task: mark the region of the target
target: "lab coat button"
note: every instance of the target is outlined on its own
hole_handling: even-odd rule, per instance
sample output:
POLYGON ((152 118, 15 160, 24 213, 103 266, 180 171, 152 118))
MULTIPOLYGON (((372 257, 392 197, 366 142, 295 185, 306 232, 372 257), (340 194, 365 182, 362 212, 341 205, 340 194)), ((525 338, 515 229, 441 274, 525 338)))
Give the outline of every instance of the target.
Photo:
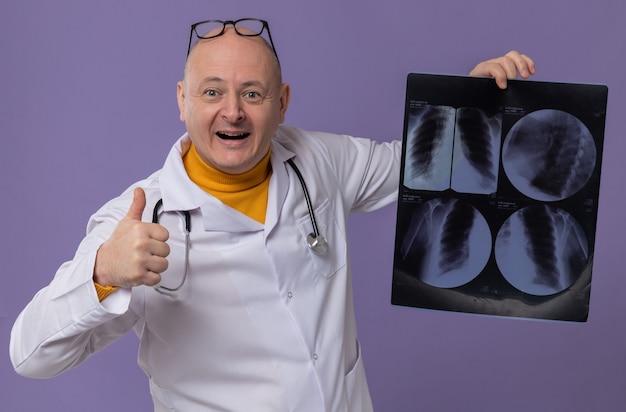
POLYGON ((317 360, 318 358, 318 356, 315 352, 312 356, 312 357, 313 360, 317 360))
POLYGON ((293 293, 292 292, 288 292, 287 296, 290 300, 293 296, 293 293))

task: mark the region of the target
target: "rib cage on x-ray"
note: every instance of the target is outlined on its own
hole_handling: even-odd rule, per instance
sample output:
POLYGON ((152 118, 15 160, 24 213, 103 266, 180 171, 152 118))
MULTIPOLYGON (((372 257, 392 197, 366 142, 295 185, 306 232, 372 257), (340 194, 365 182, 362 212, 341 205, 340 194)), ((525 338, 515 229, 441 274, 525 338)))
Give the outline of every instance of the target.
POLYGON ((405 187, 416 190, 430 190, 441 191, 451 188, 458 192, 484 194, 496 192, 501 129, 501 114, 487 116, 483 110, 475 108, 455 108, 447 106, 423 106, 411 109, 408 127, 404 182, 405 187))
POLYGON ((560 290, 559 271, 556 260, 556 241, 555 230, 552 219, 545 207, 529 207, 520 211, 520 219, 523 224, 525 237, 527 241, 525 248, 526 253, 535 266, 535 274, 534 281, 536 284, 543 285, 554 290, 560 290))
POLYGON ((594 140, 588 129, 578 118, 560 110, 546 109, 530 113, 519 120, 507 134, 503 147, 502 160, 504 169, 510 181, 519 191, 533 199, 544 201, 552 201, 561 200, 571 196, 577 192, 587 183, 593 172, 596 160, 596 149, 594 140))
POLYGON ((413 212, 409 226, 400 249, 404 260, 410 268, 410 272, 424 282, 433 286, 446 288, 460 286, 470 281, 479 274, 486 264, 491 251, 491 235, 487 223, 482 215, 471 205, 458 199, 434 199, 427 202, 413 212))
POLYGON ((455 109, 447 106, 425 106, 412 109, 409 119, 407 138, 407 146, 405 164, 404 185, 410 189, 423 190, 432 190, 441 191, 449 188, 450 182, 450 175, 454 129, 455 109))
POLYGON ((439 268, 445 273, 463 267, 469 259, 469 236, 474 225, 475 211, 470 205, 455 201, 443 224, 440 240, 440 245, 439 268))
POLYGON ((579 223, 568 213, 562 209, 547 205, 533 205, 519 210, 509 217, 502 226, 496 238, 495 247, 495 255, 497 264, 504 277, 516 288, 529 294, 545 296, 563 291, 573 283, 582 271, 588 259, 588 241, 579 223))
POLYGON ((496 193, 497 188, 497 181, 502 123, 502 117, 500 113, 489 116, 481 109, 466 107, 457 109, 452 173, 451 182, 451 188, 458 192, 484 194, 496 193))

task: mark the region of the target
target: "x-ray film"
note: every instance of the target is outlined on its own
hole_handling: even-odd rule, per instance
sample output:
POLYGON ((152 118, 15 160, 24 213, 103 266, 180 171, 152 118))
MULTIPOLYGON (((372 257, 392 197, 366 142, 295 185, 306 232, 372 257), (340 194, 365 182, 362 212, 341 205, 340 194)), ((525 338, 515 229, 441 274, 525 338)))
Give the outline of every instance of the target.
POLYGON ((588 318, 608 88, 604 85, 557 83, 510 80, 506 90, 500 90, 492 79, 410 73, 407 82, 402 161, 396 230, 392 293, 392 304, 429 309, 501 316, 582 322, 588 318))

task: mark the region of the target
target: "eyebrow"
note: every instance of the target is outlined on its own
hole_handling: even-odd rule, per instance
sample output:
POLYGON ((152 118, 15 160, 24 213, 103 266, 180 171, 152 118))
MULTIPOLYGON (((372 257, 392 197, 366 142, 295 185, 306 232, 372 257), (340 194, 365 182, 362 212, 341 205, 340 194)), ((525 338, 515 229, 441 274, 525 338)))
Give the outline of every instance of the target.
POLYGON ((216 76, 210 76, 203 78, 199 83, 201 84, 213 82, 223 82, 225 81, 221 78, 216 76))
MULTIPOLYGON (((203 85, 209 83, 223 83, 226 81, 220 77, 216 76, 208 76, 204 78, 199 82, 199 85, 203 85)), ((245 87, 255 86, 263 88, 268 88, 265 84, 258 80, 250 80, 242 83, 242 86, 245 87)))

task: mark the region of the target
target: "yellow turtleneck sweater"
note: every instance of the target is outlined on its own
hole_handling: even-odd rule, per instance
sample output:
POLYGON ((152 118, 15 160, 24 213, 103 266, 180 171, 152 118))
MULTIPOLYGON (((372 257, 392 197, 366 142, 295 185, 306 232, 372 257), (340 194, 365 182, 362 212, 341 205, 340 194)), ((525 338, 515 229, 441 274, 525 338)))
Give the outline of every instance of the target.
POLYGON ((250 171, 235 175, 225 173, 215 169, 205 163, 200 157, 194 145, 190 149, 183 157, 184 166, 191 180, 204 190, 217 198, 227 205, 261 223, 265 221, 269 183, 272 172, 270 162, 270 152, 250 171))
MULTIPOLYGON (((270 161, 270 152, 251 170, 242 174, 235 175, 224 173, 209 166, 201 159, 193 143, 189 150, 183 157, 184 166, 191 180, 204 190, 217 198, 225 204, 261 223, 265 222, 269 184, 272 171, 270 161)), ((110 286, 104 287, 94 282, 99 300, 103 300, 118 288, 110 286)))

